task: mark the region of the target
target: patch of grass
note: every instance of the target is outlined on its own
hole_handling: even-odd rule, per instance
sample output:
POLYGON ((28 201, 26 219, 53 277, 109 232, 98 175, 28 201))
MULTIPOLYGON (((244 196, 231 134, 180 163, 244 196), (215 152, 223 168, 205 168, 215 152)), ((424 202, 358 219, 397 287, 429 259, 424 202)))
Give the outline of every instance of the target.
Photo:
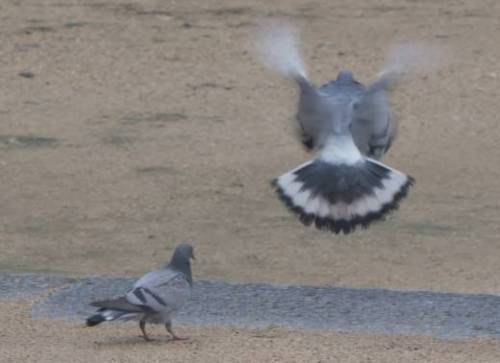
POLYGON ((68 22, 64 24, 64 27, 67 28, 71 29, 74 28, 82 27, 88 24, 89 23, 84 22, 80 22, 75 21, 71 22, 68 22))
POLYGON ((11 149, 18 149, 41 148, 54 147, 59 144, 60 140, 50 137, 31 136, 23 135, 0 135, 0 147, 11 149))
POLYGON ((113 129, 102 136, 101 141, 105 144, 112 145, 118 147, 127 147, 133 144, 136 139, 129 131, 121 129, 113 129))
POLYGON ((123 123, 129 125, 133 125, 141 123, 160 124, 171 122, 176 122, 181 121, 187 119, 187 115, 180 113, 156 113, 148 114, 134 113, 123 118, 123 123))
POLYGON ((18 51, 26 51, 32 49, 40 48, 40 44, 36 43, 25 43, 23 44, 16 44, 15 46, 18 51))
POLYGON ((139 174, 146 174, 150 175, 157 174, 171 174, 175 172, 175 170, 173 167, 159 166, 149 166, 151 167, 147 167, 137 168, 136 171, 139 174))
POLYGON ((48 232, 51 226, 49 222, 42 218, 37 218, 26 221, 24 221, 18 224, 0 224, 0 233, 15 234, 32 234, 36 235, 48 232))
POLYGON ((34 73, 30 71, 22 71, 18 73, 19 76, 30 79, 33 78, 34 78, 34 73))
POLYGON ((429 222, 421 222, 419 223, 414 223, 402 225, 401 228, 409 232, 422 235, 439 235, 446 234, 456 229, 447 225, 440 225, 429 222))
POLYGON ((228 8, 224 8, 209 10, 206 12, 216 16, 220 16, 237 15, 235 16, 248 14, 252 12, 252 9, 248 7, 226 7, 228 8))
POLYGON ((231 90, 235 87, 231 86, 228 86, 222 85, 212 82, 206 82, 196 85, 188 85, 192 90, 196 91, 196 90, 205 88, 218 89, 231 90))
POLYGON ((275 325, 269 325, 269 326, 262 328, 253 330, 252 336, 258 338, 275 338, 279 337, 279 327, 275 325))
POLYGON ((28 35, 35 33, 44 33, 53 32, 56 30, 52 27, 46 26, 41 25, 39 26, 29 26, 24 28, 21 32, 28 35))
POLYGON ((235 28, 251 27, 255 26, 255 23, 247 21, 243 21, 243 22, 232 23, 228 23, 226 27, 235 28))
POLYGON ((147 11, 141 10, 143 11, 136 11, 137 16, 138 15, 149 16, 167 16, 171 17, 173 15, 170 11, 162 10, 153 10, 147 11))
POLYGON ((318 17, 317 15, 313 14, 309 14, 304 11, 296 12, 297 13, 279 10, 271 10, 262 13, 263 16, 271 18, 287 18, 308 19, 313 19, 318 17))

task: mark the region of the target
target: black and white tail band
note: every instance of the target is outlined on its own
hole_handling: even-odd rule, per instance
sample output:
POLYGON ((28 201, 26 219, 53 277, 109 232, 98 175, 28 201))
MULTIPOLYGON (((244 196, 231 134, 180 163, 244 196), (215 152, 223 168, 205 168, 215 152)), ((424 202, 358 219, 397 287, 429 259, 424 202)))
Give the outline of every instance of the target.
POLYGON ((382 219, 391 211, 398 208, 399 203, 407 194, 414 182, 413 178, 372 159, 363 158, 354 163, 334 163, 320 159, 308 162, 274 180, 273 184, 280 198, 300 219, 306 225, 314 224, 318 229, 328 229, 335 233, 350 233, 358 226, 367 227, 371 222, 382 219))

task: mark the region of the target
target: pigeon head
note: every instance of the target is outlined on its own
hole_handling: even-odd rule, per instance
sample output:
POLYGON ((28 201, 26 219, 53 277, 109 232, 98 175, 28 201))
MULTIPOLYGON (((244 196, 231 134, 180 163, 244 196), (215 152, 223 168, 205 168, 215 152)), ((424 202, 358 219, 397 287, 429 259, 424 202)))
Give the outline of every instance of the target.
POLYGON ((195 259, 194 254, 194 250, 191 245, 186 243, 182 243, 175 248, 174 252, 168 267, 179 271, 184 273, 190 283, 192 283, 191 264, 189 259, 195 259))
POLYGON ((344 83, 356 82, 354 78, 354 76, 352 72, 347 70, 343 70, 338 73, 336 81, 339 82, 346 82, 344 83))
POLYGON ((190 263, 190 259, 195 259, 194 255, 194 251, 193 247, 189 244, 185 243, 182 243, 177 246, 174 251, 171 261, 171 263, 175 262, 184 263, 190 263))

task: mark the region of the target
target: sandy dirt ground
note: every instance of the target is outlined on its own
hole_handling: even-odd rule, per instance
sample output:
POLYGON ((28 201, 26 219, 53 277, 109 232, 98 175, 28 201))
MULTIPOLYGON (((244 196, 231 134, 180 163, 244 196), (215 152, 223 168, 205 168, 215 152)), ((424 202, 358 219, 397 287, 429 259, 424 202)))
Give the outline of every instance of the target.
POLYGON ((59 272, 72 275, 137 275, 167 260, 173 246, 181 241, 193 241, 197 249, 196 278, 385 288, 500 293, 499 193, 499 113, 500 3, 493 1, 434 1, 386 0, 375 3, 362 1, 246 1, 80 0, 7 0, 0 3, 0 268, 4 270, 59 272), (268 181, 309 158, 294 139, 292 122, 296 93, 291 83, 265 71, 252 54, 249 40, 258 21, 282 18, 302 28, 304 54, 313 79, 319 83, 332 79, 340 69, 350 68, 363 83, 374 79, 391 45, 398 41, 427 41, 443 51, 442 66, 433 76, 420 76, 400 86, 393 99, 400 121, 399 138, 385 161, 417 178, 417 185, 395 215, 385 222, 348 236, 336 236, 304 227, 277 201, 268 181))
MULTIPOLYGON (((500 292, 500 226, 498 121, 500 4, 496 1, 402 1, 254 1, 72 0, 5 0, 0 3, 0 260, 1 270, 57 272, 72 275, 137 275, 165 261, 179 241, 193 241, 197 251, 195 278, 405 289, 496 293, 500 292), (400 121, 399 138, 385 161, 417 178, 417 186, 398 212, 387 221, 350 236, 336 236, 304 227, 280 205, 269 186, 269 180, 309 158, 293 138, 295 91, 290 83, 266 72, 252 54, 250 40, 258 21, 282 18, 303 28, 304 52, 312 78, 319 83, 333 79, 341 68, 349 68, 365 83, 375 78, 391 45, 398 41, 427 41, 443 51, 442 65, 435 74, 403 83, 392 98, 400 121)), ((161 326, 150 329, 158 342, 143 343, 134 324, 117 324, 89 330, 77 322, 31 320, 28 302, 0 302, 2 362, 96 361, 285 362, 498 362, 500 355, 498 340, 439 341, 432 338, 287 331, 272 328, 256 331, 221 328, 177 328, 181 334, 192 336, 188 342, 168 344, 161 326)))
POLYGON ((217 362, 350 362, 357 363, 380 362, 412 362, 497 363, 500 357, 500 346, 497 340, 479 339, 463 341, 448 341, 415 336, 393 336, 341 333, 303 332, 281 330, 273 327, 257 330, 251 330, 210 327, 177 327, 178 333, 190 337, 187 341, 171 342, 161 326, 153 326, 148 329, 155 342, 146 342, 140 337, 139 328, 133 323, 110 324, 88 329, 82 323, 57 321, 32 320, 29 313, 29 303, 14 301, 0 303, 0 317, 4 328, 1 333, 2 346, 10 348, 0 350, 0 360, 5 363, 24 362, 217 362))

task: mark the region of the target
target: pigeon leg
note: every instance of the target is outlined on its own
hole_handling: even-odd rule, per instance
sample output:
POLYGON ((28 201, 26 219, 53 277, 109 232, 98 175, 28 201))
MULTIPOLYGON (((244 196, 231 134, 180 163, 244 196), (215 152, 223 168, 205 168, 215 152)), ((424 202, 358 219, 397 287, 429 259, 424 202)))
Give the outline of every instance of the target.
POLYGON ((144 319, 141 319, 139 323, 139 326, 142 332, 144 340, 147 341, 151 341, 154 339, 149 338, 149 337, 146 332, 145 327, 146 323, 144 319))
POLYGON ((174 341, 175 340, 186 340, 190 338, 186 337, 180 337, 178 336, 173 332, 172 325, 171 321, 169 321, 165 323, 166 330, 172 335, 174 341))

